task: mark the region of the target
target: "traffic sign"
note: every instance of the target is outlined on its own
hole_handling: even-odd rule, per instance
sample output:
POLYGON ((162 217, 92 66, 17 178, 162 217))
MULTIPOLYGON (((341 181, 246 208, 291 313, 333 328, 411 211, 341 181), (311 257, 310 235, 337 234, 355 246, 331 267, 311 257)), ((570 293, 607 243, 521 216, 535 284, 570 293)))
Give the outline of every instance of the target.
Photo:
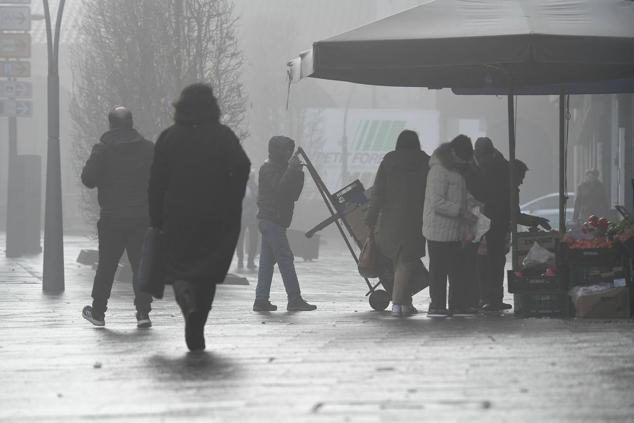
POLYGON ((32 101, 8 100, 0 100, 0 116, 11 117, 32 117, 33 112, 32 109, 32 101))
POLYGON ((0 81, 0 97, 11 98, 32 98, 32 83, 29 81, 0 81))
POLYGON ((29 6, 2 6, 0 9, 0 30, 7 31, 31 31, 31 11, 29 6))
POLYGON ((27 78, 31 76, 31 69, 30 62, 26 61, 0 61, 0 77, 13 78, 27 78))
POLYGON ((0 33, 0 58, 29 58, 31 55, 31 38, 29 33, 0 33))

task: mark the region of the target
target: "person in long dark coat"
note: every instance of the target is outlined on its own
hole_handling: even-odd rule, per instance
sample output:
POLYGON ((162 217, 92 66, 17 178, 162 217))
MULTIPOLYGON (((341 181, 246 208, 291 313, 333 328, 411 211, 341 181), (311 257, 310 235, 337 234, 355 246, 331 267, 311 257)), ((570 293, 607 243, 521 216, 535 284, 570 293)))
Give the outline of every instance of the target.
POLYGON ((151 225, 165 232, 166 273, 173 284, 176 298, 185 319, 185 339, 190 350, 201 350, 205 348, 204 328, 215 294, 216 284, 223 282, 229 269, 239 234, 242 202, 250 170, 250 162, 233 131, 219 122, 220 111, 210 85, 198 83, 185 87, 175 105, 174 124, 161 134, 156 144, 149 185, 149 197, 151 225))
POLYGON ((376 175, 368 212, 366 216, 366 223, 376 235, 376 241, 379 252, 392 262, 394 270, 394 284, 392 292, 393 313, 397 315, 413 314, 417 311, 412 304, 412 280, 416 274, 416 266, 420 266, 419 259, 425 255, 425 239, 422 234, 423 214, 427 176, 430 157, 421 148, 418 136, 414 131, 405 130, 398 137, 395 150, 389 153, 383 158, 376 175))

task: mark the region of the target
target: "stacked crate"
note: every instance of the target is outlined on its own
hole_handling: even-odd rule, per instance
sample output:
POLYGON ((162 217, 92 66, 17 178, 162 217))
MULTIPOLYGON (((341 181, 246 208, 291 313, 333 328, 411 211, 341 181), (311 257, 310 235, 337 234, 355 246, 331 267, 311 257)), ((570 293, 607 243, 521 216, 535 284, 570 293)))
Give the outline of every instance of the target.
POLYGON ((508 291, 514 294, 514 311, 516 315, 524 317, 570 317, 570 302, 567 291, 566 274, 562 272, 561 265, 557 259, 556 265, 557 271, 555 275, 548 276, 543 274, 535 275, 524 274, 521 264, 534 244, 536 242, 557 256, 559 247, 559 234, 555 232, 526 232, 517 234, 517 243, 516 260, 514 264, 514 270, 508 271, 508 291))
MULTIPOLYGON (((579 286, 606 285, 631 291, 631 278, 630 259, 620 250, 616 248, 604 248, 572 249, 562 244, 561 251, 561 257, 564 264, 566 282, 569 289, 579 286)), ((626 293, 629 296, 631 292, 626 293)))

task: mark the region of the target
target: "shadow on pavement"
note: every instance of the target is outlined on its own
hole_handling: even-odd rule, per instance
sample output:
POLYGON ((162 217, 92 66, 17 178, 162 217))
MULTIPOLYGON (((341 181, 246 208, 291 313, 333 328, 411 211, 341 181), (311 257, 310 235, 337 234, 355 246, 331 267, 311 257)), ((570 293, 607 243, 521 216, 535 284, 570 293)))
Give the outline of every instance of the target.
POLYGON ((202 352, 188 352, 180 356, 175 357, 171 357, 160 354, 152 355, 149 360, 152 368, 156 370, 156 374, 159 379, 167 378, 169 380, 177 379, 186 381, 227 379, 236 376, 239 370, 238 366, 229 359, 216 353, 206 351, 202 352))
POLYGON ((139 329, 137 328, 125 330, 116 330, 110 329, 106 327, 94 327, 98 334, 104 338, 104 340, 115 342, 126 342, 124 343, 135 342, 140 340, 144 340, 153 335, 151 329, 139 329))

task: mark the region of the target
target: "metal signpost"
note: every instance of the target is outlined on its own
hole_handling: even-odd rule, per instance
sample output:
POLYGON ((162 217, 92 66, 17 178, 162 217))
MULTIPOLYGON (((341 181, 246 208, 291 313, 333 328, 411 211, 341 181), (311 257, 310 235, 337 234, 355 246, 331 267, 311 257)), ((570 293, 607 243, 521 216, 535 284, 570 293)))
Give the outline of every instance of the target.
POLYGON ((28 32, 31 28, 30 0, 0 0, 0 56, 0 67, 0 77, 5 79, 0 80, 0 117, 8 118, 8 178, 6 240, 6 257, 17 257, 24 253, 21 240, 24 236, 20 218, 19 202, 20 198, 18 172, 16 166, 18 155, 18 141, 17 118, 31 117, 33 108, 31 101, 25 100, 32 97, 32 84, 28 81, 18 81, 17 78, 30 77, 31 71, 30 62, 15 60, 31 58, 31 37, 28 32), (27 6, 15 6, 22 3, 27 6))

